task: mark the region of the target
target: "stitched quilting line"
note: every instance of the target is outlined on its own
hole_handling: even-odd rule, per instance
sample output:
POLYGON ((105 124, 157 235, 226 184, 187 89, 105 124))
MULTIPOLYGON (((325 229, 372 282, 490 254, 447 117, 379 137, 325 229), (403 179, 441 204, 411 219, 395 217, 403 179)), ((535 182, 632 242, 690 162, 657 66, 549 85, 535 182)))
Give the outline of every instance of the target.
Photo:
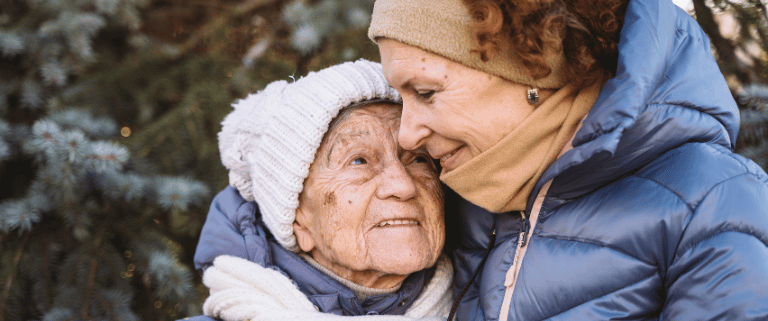
MULTIPOLYGON (((661 187, 669 191, 680 199, 692 212, 696 210, 700 202, 706 198, 712 191, 714 189, 720 185, 730 180, 738 178, 745 176, 753 176, 758 177, 753 174, 749 173, 745 167, 745 173, 738 174, 724 179, 718 182, 713 184, 706 192, 703 197, 696 202, 696 204, 689 203, 685 198, 674 190, 669 187, 665 184, 654 179, 649 177, 640 176, 640 174, 634 174, 630 176, 650 181, 655 183, 661 187)), ((707 144, 703 144, 704 146, 709 145, 707 144)))
POLYGON ((661 107, 666 106, 675 107, 679 107, 688 110, 694 111, 699 113, 703 116, 707 116, 714 119, 718 123, 722 126, 722 130, 727 137, 729 142, 733 143, 729 133, 725 124, 719 119, 713 115, 697 108, 704 108, 701 106, 697 105, 683 101, 665 101, 663 102, 651 102, 647 103, 647 106, 654 105, 661 107))
POLYGON ((615 293, 620 290, 624 288, 628 288, 643 282, 652 278, 658 274, 653 273, 652 274, 637 281, 633 283, 622 286, 609 291, 602 295, 574 305, 565 309, 560 312, 542 319, 543 320, 549 319, 555 317, 571 310, 577 307, 596 300, 603 298, 607 296, 615 293))
POLYGON ((735 227, 733 228, 726 228, 719 230, 715 233, 694 242, 690 245, 682 249, 679 255, 676 255, 670 263, 670 265, 677 260, 686 253, 694 248, 700 244, 709 240, 713 238, 721 236, 727 233, 737 233, 746 235, 752 237, 756 239, 761 243, 768 248, 768 240, 762 238, 753 231, 749 231, 745 229, 740 229, 735 227))
MULTIPOLYGON (((720 186, 731 180, 750 175, 752 175, 748 173, 744 173, 724 180, 718 183, 713 185, 701 199, 696 206, 695 210, 693 210, 686 216, 685 225, 681 232, 681 236, 685 234, 691 222, 698 211, 698 207, 702 201, 706 199, 712 192, 715 188, 720 186)), ((673 262, 679 258, 681 254, 679 253, 685 253, 687 250, 701 242, 704 239, 714 236, 727 230, 728 229, 721 229, 713 234, 700 240, 693 239, 693 242, 689 246, 682 248, 676 248, 671 262, 673 262)), ((761 239, 760 235, 750 233, 746 231, 741 231, 747 234, 749 234, 757 238, 764 244, 768 244, 764 235, 761 239)), ((738 229, 732 229, 736 231, 738 229)))
POLYGON ((591 239, 575 237, 571 237, 554 235, 543 235, 539 234, 534 236, 538 237, 555 240, 562 241, 568 241, 581 243, 603 248, 609 249, 641 262, 650 266, 658 266, 658 264, 653 262, 649 262, 633 255, 618 247, 612 246, 611 244, 591 239))
MULTIPOLYGON (((548 235, 539 233, 534 236, 545 238, 571 241, 609 248, 623 254, 650 265, 658 265, 654 263, 648 262, 629 253, 619 248, 610 245, 610 244, 592 239, 554 235, 548 235)), ((768 236, 763 236, 756 233, 742 229, 730 228, 732 229, 723 229, 718 231, 713 234, 696 241, 684 248, 677 248, 674 255, 672 256, 670 264, 679 258, 680 255, 692 247, 696 245, 705 239, 727 231, 736 231, 751 235, 759 240, 768 247, 768 236)), ((680 201, 688 207, 689 212, 686 216, 685 222, 685 227, 681 229, 680 235, 684 235, 695 212, 695 211, 681 196, 662 184, 652 179, 636 176, 635 177, 653 182, 664 188, 674 195, 676 195, 680 201)), ((701 200, 706 198, 712 191, 716 187, 730 180, 752 174, 744 173, 724 180, 714 185, 701 200)))

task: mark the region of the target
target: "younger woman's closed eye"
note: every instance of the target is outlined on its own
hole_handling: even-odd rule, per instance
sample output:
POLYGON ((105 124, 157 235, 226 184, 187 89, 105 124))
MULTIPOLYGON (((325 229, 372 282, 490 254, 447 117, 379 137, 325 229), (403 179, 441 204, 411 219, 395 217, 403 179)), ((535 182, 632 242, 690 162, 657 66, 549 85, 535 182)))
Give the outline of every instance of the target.
POLYGON ((417 95, 419 98, 420 99, 425 100, 429 100, 435 93, 435 91, 433 90, 426 90, 422 91, 417 91, 417 95))

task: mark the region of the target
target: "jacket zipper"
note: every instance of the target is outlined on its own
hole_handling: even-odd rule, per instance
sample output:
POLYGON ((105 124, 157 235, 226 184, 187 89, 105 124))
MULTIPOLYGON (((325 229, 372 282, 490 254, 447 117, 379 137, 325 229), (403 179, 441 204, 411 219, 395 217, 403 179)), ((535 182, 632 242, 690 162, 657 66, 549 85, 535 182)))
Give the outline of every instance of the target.
POLYGON ((523 225, 521 229, 521 236, 522 242, 518 242, 520 243, 519 247, 524 247, 527 245, 528 239, 528 234, 531 227, 531 225, 530 220, 526 218, 526 215, 524 211, 521 212, 522 219, 522 223, 523 225))
POLYGON ((523 211, 520 212, 522 221, 520 234, 512 264, 507 272, 504 283, 506 288, 499 317, 499 321, 506 321, 511 307, 511 301, 515 283, 521 270, 522 261, 529 242, 529 238, 531 233, 538 220, 538 216, 551 183, 551 179, 539 190, 535 199, 530 214, 523 211))
POLYGON ((519 261, 521 257, 521 250, 526 247, 528 242, 527 239, 530 227, 530 222, 526 216, 525 211, 521 211, 522 224, 520 233, 513 262, 510 271, 513 272, 510 277, 509 272, 505 281, 505 286, 510 286, 517 278, 519 271, 519 261))

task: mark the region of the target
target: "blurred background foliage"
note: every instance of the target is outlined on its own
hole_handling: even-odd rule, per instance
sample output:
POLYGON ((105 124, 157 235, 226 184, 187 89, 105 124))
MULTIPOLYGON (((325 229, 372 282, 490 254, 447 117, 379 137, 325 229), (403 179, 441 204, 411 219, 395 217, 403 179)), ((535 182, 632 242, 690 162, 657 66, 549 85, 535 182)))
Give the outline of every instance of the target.
POLYGON ((768 10, 765 0, 692 0, 692 13, 709 37, 712 45, 713 52, 740 108, 741 114, 741 124, 736 151, 754 160, 765 169, 768 168, 768 10))
MULTIPOLYGON (((336 63, 363 58, 378 61, 378 49, 365 36, 373 0, 7 0, 0 2, 0 320, 171 320, 197 314, 207 292, 192 266, 192 255, 212 197, 227 184, 227 174, 219 160, 216 134, 233 101, 258 90, 273 80, 295 78, 336 63)), ((768 166, 768 59, 768 14, 762 0, 692 0, 694 15, 711 38, 715 55, 742 110, 742 129, 737 145, 740 152, 768 166)))

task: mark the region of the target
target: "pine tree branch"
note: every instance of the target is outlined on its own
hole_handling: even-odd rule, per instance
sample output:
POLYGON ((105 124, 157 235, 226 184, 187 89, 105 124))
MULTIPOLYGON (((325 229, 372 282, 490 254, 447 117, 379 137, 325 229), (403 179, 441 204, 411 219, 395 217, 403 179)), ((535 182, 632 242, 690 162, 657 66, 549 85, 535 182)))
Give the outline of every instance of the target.
POLYGON ((94 298, 96 301, 102 305, 102 307, 109 311, 109 312, 113 318, 114 318, 118 321, 122 321, 122 320, 116 312, 115 314, 114 306, 100 295, 98 295, 94 294, 94 298))
POLYGON ((51 291, 49 281, 51 280, 50 275, 50 263, 49 256, 50 242, 51 244, 50 238, 47 234, 43 236, 43 241, 45 245, 43 253, 43 266, 44 300, 43 305, 45 308, 49 308, 51 303, 51 291))
MULTIPOLYGON (((749 31, 752 23, 754 25, 757 35, 762 43, 768 45, 768 36, 766 33, 765 27, 759 22, 755 23, 752 19, 752 15, 741 5, 728 0, 724 2, 729 5, 737 15, 737 21, 739 21, 742 35, 742 39, 755 40, 749 31)), ((762 60, 749 53, 750 51, 744 46, 749 42, 742 40, 737 46, 745 53, 747 53, 748 58, 755 69, 762 70, 764 67, 762 60)), ((764 22, 768 23, 768 19, 764 22)), ((754 17, 759 20, 759 17, 754 17)))
POLYGON ((142 283, 146 292, 147 298, 147 300, 150 306, 150 310, 153 306, 154 308, 154 303, 156 300, 153 293, 151 278, 150 274, 147 272, 143 273, 142 274, 142 283))
MULTIPOLYGON (((197 132, 195 124, 192 119, 188 118, 187 118, 184 123, 188 132, 191 133, 195 133, 197 132)), ((192 143, 192 148, 195 150, 200 150, 200 145, 201 147, 202 142, 199 140, 197 135, 189 135, 190 139, 192 143)), ((199 103, 197 103, 192 106, 191 105, 192 112, 195 113, 195 110, 199 110, 199 103)))
POLYGON ((92 319, 88 316, 89 298, 91 297, 95 280, 97 261, 95 258, 91 258, 90 268, 86 290, 84 297, 85 299, 81 308, 81 317, 84 319, 92 319))
POLYGON ((19 246, 14 257, 13 264, 10 274, 6 280, 2 298, 2 302, 0 302, 0 321, 5 321, 5 313, 7 305, 8 300, 10 296, 10 292, 12 288, 13 280, 16 274, 17 269, 25 246, 29 238, 29 234, 26 234, 19 245, 19 246))
POLYGON ((221 30, 226 23, 231 20, 241 16, 261 7, 277 2, 278 0, 247 0, 240 4, 214 18, 203 26, 197 29, 197 31, 189 37, 185 43, 179 48, 181 54, 185 53, 197 46, 202 41, 211 37, 216 31, 221 30))
POLYGON ((755 1, 749 1, 749 2, 754 4, 762 13, 767 23, 768 21, 768 10, 762 0, 757 0, 755 1))
POLYGON ((740 60, 736 55, 736 46, 728 39, 724 37, 720 31, 719 26, 715 20, 712 10, 705 4, 705 0, 692 0, 697 21, 708 36, 718 55, 720 61, 724 62, 730 65, 734 68, 733 72, 740 82, 744 84, 755 82, 759 77, 756 73, 740 60))
POLYGON ((185 99, 180 104, 164 114, 163 116, 156 120, 150 125, 130 137, 123 143, 131 150, 133 155, 140 157, 144 157, 149 154, 152 149, 169 139, 177 139, 180 137, 169 137, 168 132, 168 128, 175 128, 179 126, 179 122, 191 116, 201 118, 205 118, 204 114, 196 103, 186 104, 192 99, 185 99))
POLYGON ((763 19, 762 23, 758 22, 755 27, 756 27, 759 36, 763 44, 764 51, 768 51, 768 9, 763 1, 764 0, 759 0, 752 2, 755 6, 763 15, 762 19, 763 19))

